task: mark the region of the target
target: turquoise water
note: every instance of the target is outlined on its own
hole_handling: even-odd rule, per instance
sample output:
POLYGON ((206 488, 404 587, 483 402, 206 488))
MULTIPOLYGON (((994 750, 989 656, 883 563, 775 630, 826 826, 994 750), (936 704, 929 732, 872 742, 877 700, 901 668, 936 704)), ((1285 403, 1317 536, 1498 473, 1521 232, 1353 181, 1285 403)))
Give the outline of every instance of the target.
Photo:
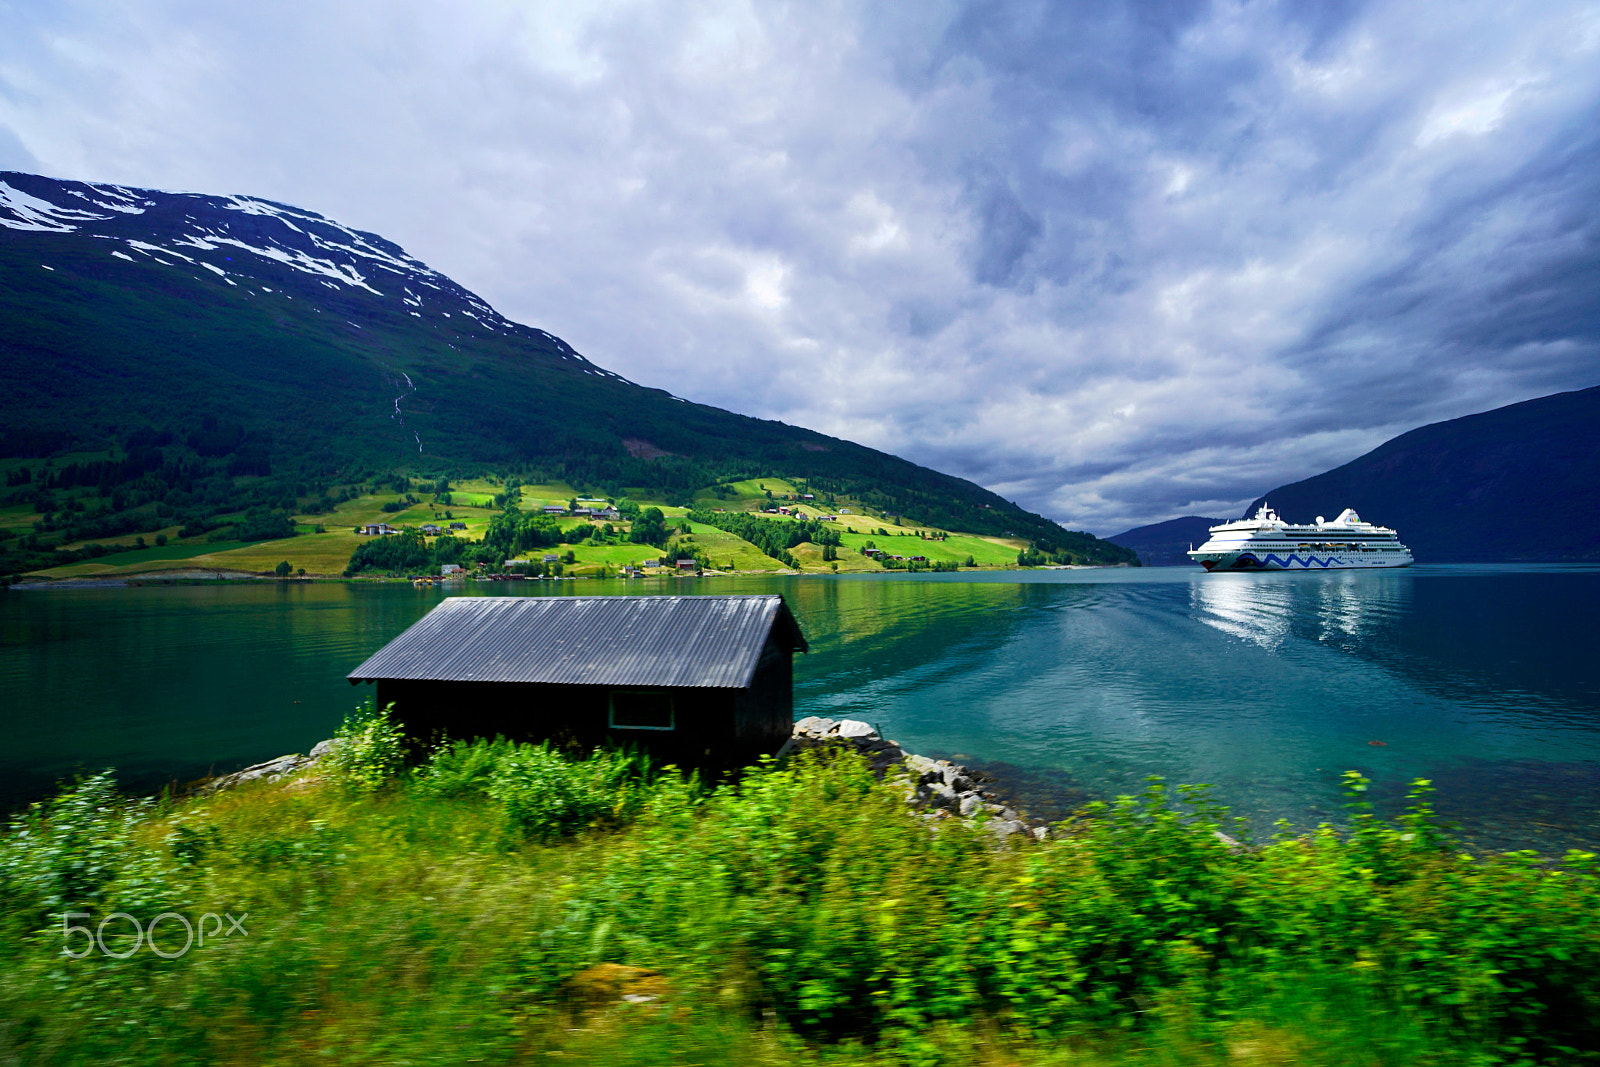
MULTIPOLYGON (((1214 784, 1219 798, 1263 827, 1280 817, 1302 826, 1339 818, 1338 774, 1352 768, 1374 778, 1381 803, 1396 803, 1413 776, 1435 780, 1444 810, 1476 848, 1600 846, 1600 625, 1600 567, 1420 566, 1401 571, 1208 575, 1188 568, 837 578, 751 578, 649 583, 661 592, 783 592, 813 645, 796 663, 796 713, 867 719, 912 750, 961 758, 1000 774, 1038 811, 1137 790, 1146 775, 1214 784)), ((0 596, 0 807, 13 808, 78 770, 114 766, 130 788, 149 789, 310 747, 365 695, 342 676, 447 595, 639 593, 642 583, 584 582, 436 590, 370 582, 13 591, 0 596)))

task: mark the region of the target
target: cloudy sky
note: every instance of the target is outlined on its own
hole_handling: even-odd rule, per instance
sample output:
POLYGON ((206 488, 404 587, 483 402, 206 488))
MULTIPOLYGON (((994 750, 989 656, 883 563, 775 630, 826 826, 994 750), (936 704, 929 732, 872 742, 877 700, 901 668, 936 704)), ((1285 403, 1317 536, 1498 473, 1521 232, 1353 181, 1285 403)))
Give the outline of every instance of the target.
POLYGON ((1102 534, 1183 514, 1234 515, 1257 493, 1337 465, 1414 426, 1600 381, 1600 5, 1556 2, 1086 3, 580 2, 96 0, 0 1, 0 168, 173 190, 249 194, 292 203, 394 240, 517 320, 555 332, 601 366, 692 399, 853 439, 977 481, 1045 515, 1102 534))

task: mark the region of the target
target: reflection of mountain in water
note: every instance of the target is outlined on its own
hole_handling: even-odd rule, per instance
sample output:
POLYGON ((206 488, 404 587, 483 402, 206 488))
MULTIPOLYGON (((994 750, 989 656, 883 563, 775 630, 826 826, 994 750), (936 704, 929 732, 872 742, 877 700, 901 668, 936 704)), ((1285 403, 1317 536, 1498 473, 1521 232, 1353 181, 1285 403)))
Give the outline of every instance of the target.
POLYGON ((796 659, 796 705, 809 713, 881 721, 894 707, 894 694, 961 677, 980 667, 987 651, 1001 645, 1039 611, 1059 603, 1064 595, 1076 599, 1090 594, 1094 587, 1009 583, 874 580, 797 583, 785 591, 812 644, 811 655, 796 659))

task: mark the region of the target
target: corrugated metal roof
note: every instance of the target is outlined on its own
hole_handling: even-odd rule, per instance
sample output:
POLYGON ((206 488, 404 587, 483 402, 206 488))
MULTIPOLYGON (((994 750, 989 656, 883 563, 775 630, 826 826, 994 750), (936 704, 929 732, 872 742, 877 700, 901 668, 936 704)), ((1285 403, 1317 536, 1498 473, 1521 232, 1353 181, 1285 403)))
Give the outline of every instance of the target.
POLYGON ((444 680, 562 684, 728 688, 748 687, 769 633, 777 625, 779 640, 805 651, 806 643, 781 595, 724 596, 449 597, 348 675, 352 683, 379 679, 444 680))

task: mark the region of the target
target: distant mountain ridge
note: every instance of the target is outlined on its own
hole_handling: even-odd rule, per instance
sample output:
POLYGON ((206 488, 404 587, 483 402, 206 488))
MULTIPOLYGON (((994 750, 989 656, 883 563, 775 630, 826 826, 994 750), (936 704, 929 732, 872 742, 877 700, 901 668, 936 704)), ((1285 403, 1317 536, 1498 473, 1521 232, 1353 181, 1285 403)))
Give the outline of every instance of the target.
POLYGON ((1249 504, 1246 516, 1267 502, 1289 522, 1306 522, 1353 507, 1363 519, 1394 528, 1420 562, 1584 561, 1600 559, 1600 386, 1540 398, 1412 430, 1333 470, 1276 488, 1249 504))
POLYGON ((345 227, 305 209, 249 197, 160 192, 0 171, 0 458, 116 448, 160 434, 179 441, 221 441, 222 455, 249 455, 237 471, 315 479, 348 478, 352 470, 523 468, 598 490, 645 486, 683 495, 714 482, 781 472, 934 526, 1083 546, 1108 563, 1130 559, 1123 550, 1034 515, 982 487, 855 443, 694 403, 641 386, 592 363, 550 332, 509 321, 473 294, 382 237, 345 227))
POLYGON ((1185 553, 1192 547, 1197 547, 1208 539, 1210 527, 1224 523, 1225 519, 1194 516, 1185 516, 1180 518, 1134 528, 1111 536, 1107 540, 1134 551, 1143 566, 1194 565, 1185 553))

